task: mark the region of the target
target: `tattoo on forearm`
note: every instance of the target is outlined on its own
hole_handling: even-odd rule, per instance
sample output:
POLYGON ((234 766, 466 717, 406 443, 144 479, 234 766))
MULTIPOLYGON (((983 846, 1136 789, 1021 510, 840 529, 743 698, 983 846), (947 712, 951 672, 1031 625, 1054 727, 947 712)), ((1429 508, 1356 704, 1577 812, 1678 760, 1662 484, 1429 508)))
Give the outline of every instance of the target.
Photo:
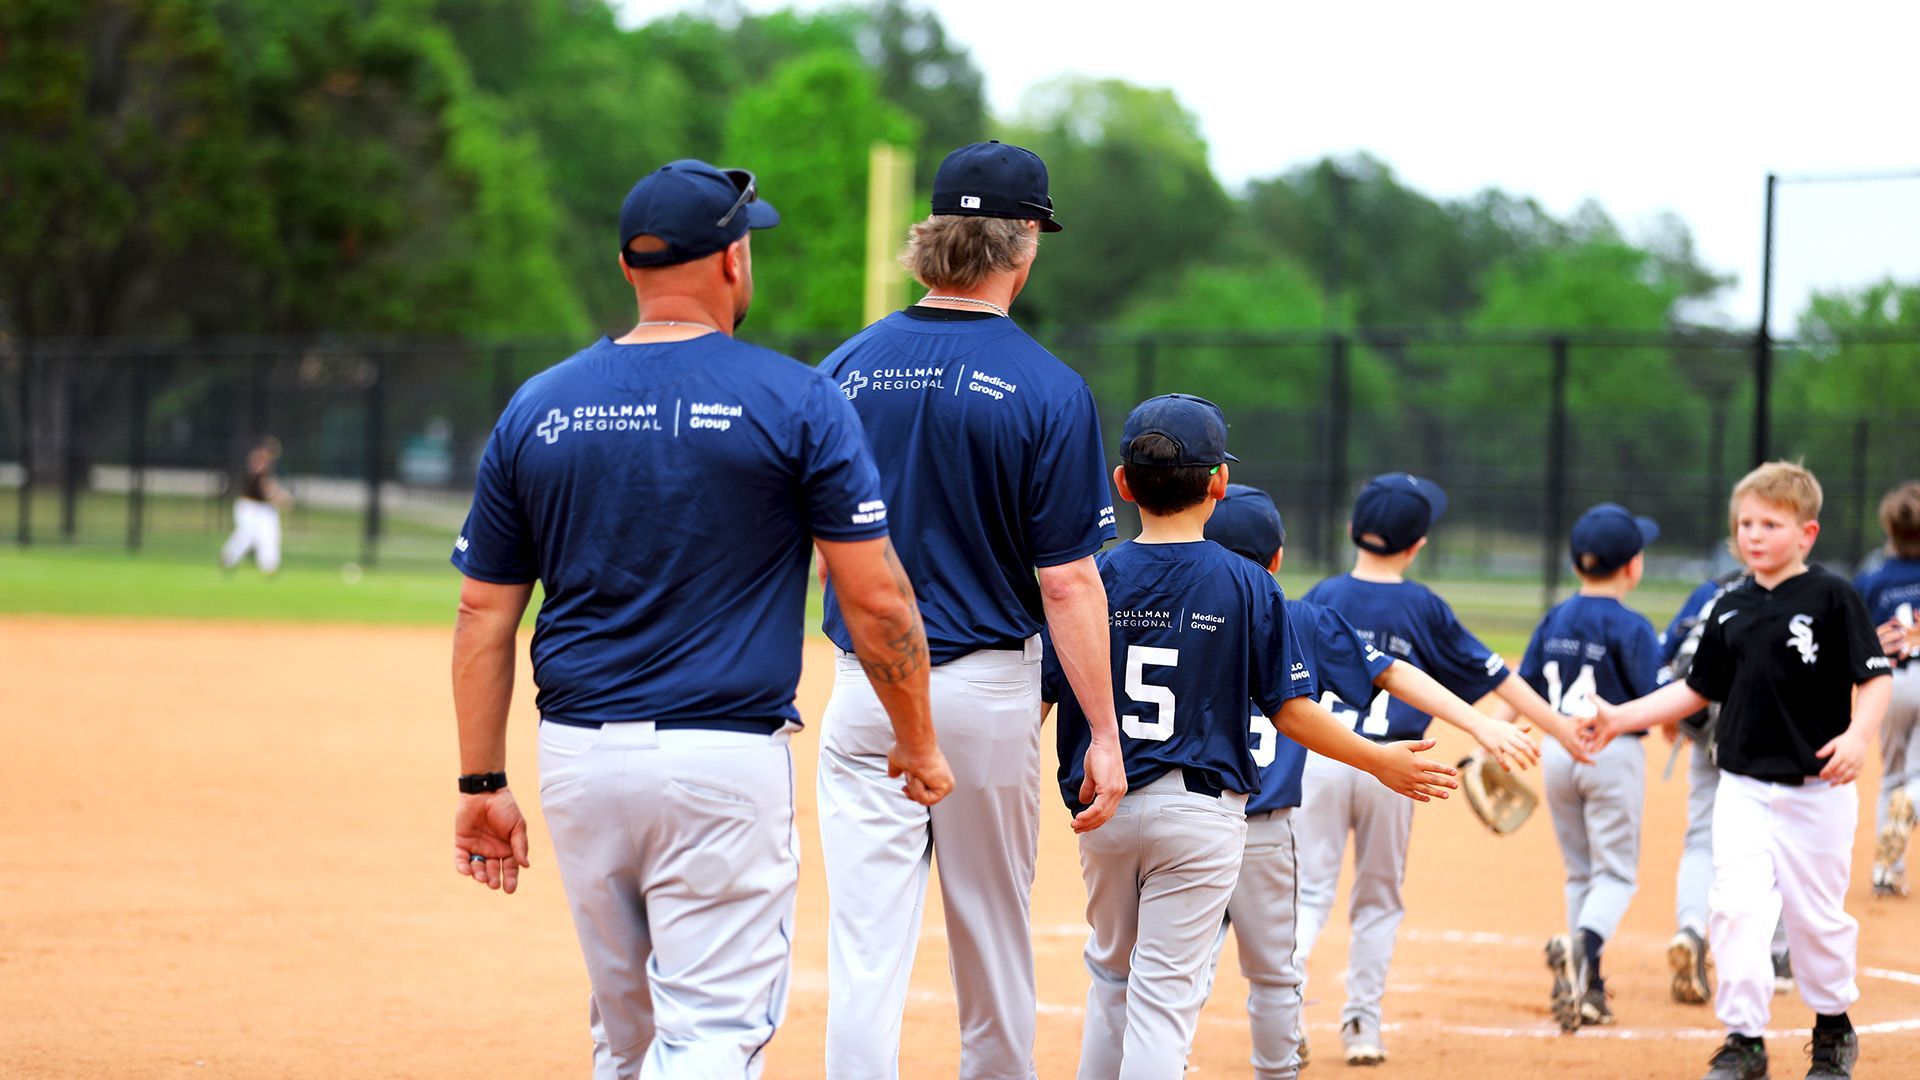
POLYGON ((910 617, 903 623, 893 619, 882 629, 885 636, 878 657, 858 656, 863 668, 872 682, 890 684, 906 680, 921 670, 926 664, 926 646, 924 628, 914 599, 910 580, 889 539, 883 549, 883 555, 902 597, 907 600, 910 617))

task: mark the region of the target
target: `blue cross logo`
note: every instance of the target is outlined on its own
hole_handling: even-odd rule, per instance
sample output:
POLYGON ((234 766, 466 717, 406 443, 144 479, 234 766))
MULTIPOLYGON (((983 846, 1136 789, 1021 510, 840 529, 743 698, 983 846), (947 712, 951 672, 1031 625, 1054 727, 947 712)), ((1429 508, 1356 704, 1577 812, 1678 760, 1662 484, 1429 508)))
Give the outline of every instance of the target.
POLYGON ((869 381, 860 371, 855 370, 840 384, 840 388, 847 399, 851 401, 856 398, 859 390, 867 385, 869 381))
POLYGON ((568 429, 569 423, 568 418, 558 407, 550 410, 546 418, 537 428, 537 433, 547 444, 551 445, 557 441, 561 433, 568 429))

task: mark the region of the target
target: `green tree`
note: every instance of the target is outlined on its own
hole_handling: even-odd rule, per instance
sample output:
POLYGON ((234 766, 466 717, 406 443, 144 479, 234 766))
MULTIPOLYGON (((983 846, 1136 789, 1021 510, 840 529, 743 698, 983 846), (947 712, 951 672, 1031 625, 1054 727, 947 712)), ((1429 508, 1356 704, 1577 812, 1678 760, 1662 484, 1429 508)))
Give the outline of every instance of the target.
POLYGON ((1048 163, 1051 196, 1066 231, 1044 238, 1040 264, 1020 301, 1026 320, 1038 324, 1091 327, 1107 320, 1136 296, 1165 287, 1179 272, 1216 254, 1231 220, 1231 201, 1212 174, 1197 119, 1168 91, 1143 88, 1120 81, 1070 76, 1038 86, 1024 100, 1019 118, 1001 137, 1034 150, 1048 163))
POLYGON ((872 143, 911 144, 918 135, 910 118, 880 98, 875 77, 851 52, 828 51, 808 55, 783 66, 765 83, 740 95, 729 116, 723 154, 727 162, 756 170, 762 194, 782 212, 784 225, 755 238, 756 327, 777 331, 846 333, 858 328, 862 315, 868 161, 872 143))
POLYGON ((1784 351, 1781 368, 1781 392, 1777 399, 1827 418, 1869 415, 1920 417, 1920 282, 1905 283, 1888 278, 1856 291, 1815 292, 1799 321, 1800 349, 1784 351))
POLYGON ((937 14, 909 6, 904 0, 880 0, 863 11, 856 27, 856 40, 862 55, 879 76, 881 95, 915 120, 922 131, 915 154, 916 178, 921 189, 929 189, 940 160, 952 149, 987 137, 988 124, 983 75, 966 50, 951 43, 937 14))

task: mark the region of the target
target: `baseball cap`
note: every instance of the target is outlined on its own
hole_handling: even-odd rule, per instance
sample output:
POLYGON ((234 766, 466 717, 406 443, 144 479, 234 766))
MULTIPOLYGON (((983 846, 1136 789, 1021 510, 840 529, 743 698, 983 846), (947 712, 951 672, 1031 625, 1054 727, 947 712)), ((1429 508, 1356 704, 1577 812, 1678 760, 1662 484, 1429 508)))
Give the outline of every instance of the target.
POLYGON ((1433 482, 1402 472, 1378 475, 1367 482, 1356 499, 1350 519, 1350 536, 1355 545, 1377 554, 1388 555, 1406 550, 1428 533, 1433 523, 1443 515, 1449 503, 1444 491, 1433 482), (1377 545, 1362 538, 1367 534, 1377 535, 1384 542, 1377 545))
POLYGON ((1653 519, 1635 515, 1619 504, 1608 502, 1589 508, 1574 524, 1571 531, 1570 553, 1577 568, 1583 556, 1593 556, 1590 565, 1580 568, 1589 573, 1608 573, 1625 565, 1659 536, 1659 527, 1653 519))
POLYGON ((768 228, 778 224, 781 216, 771 204, 759 200, 754 174, 742 169, 720 169, 697 159, 683 159, 669 163, 642 177, 627 194, 620 213, 620 248, 626 264, 637 268, 676 265, 720 251, 752 229, 768 228), (627 247, 631 240, 642 234, 662 239, 667 245, 660 251, 636 252, 627 247))
POLYGON ((1048 174, 1044 162, 1031 150, 994 141, 972 143, 954 150, 943 159, 934 177, 931 206, 934 215, 982 216, 1038 221, 1043 232, 1059 232, 1064 227, 1054 219, 1054 208, 1048 193, 1048 174))
POLYGON ((1205 526, 1204 537, 1265 567, 1284 544, 1285 534, 1282 518, 1269 493, 1249 485, 1230 483, 1226 488, 1225 498, 1217 502, 1205 526))
POLYGON ((1236 457, 1226 451, 1227 423, 1220 408, 1209 400, 1195 396, 1175 393, 1150 398, 1134 408, 1125 421, 1121 439, 1121 458, 1126 463, 1140 465, 1217 465, 1224 461, 1238 461, 1236 457), (1178 449, 1178 458, 1172 462, 1137 462, 1128 456, 1133 441, 1143 434, 1158 434, 1172 441, 1178 449))

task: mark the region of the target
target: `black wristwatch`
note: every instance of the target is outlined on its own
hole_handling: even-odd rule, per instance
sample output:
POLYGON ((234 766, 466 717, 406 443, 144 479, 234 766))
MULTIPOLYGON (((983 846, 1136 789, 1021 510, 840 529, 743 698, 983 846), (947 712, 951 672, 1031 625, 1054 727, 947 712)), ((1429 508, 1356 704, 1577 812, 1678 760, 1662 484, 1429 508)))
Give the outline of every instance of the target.
POLYGON ((487 773, 467 774, 458 777, 458 787, 461 794, 481 794, 503 789, 507 787, 507 777, 504 771, 487 773))

